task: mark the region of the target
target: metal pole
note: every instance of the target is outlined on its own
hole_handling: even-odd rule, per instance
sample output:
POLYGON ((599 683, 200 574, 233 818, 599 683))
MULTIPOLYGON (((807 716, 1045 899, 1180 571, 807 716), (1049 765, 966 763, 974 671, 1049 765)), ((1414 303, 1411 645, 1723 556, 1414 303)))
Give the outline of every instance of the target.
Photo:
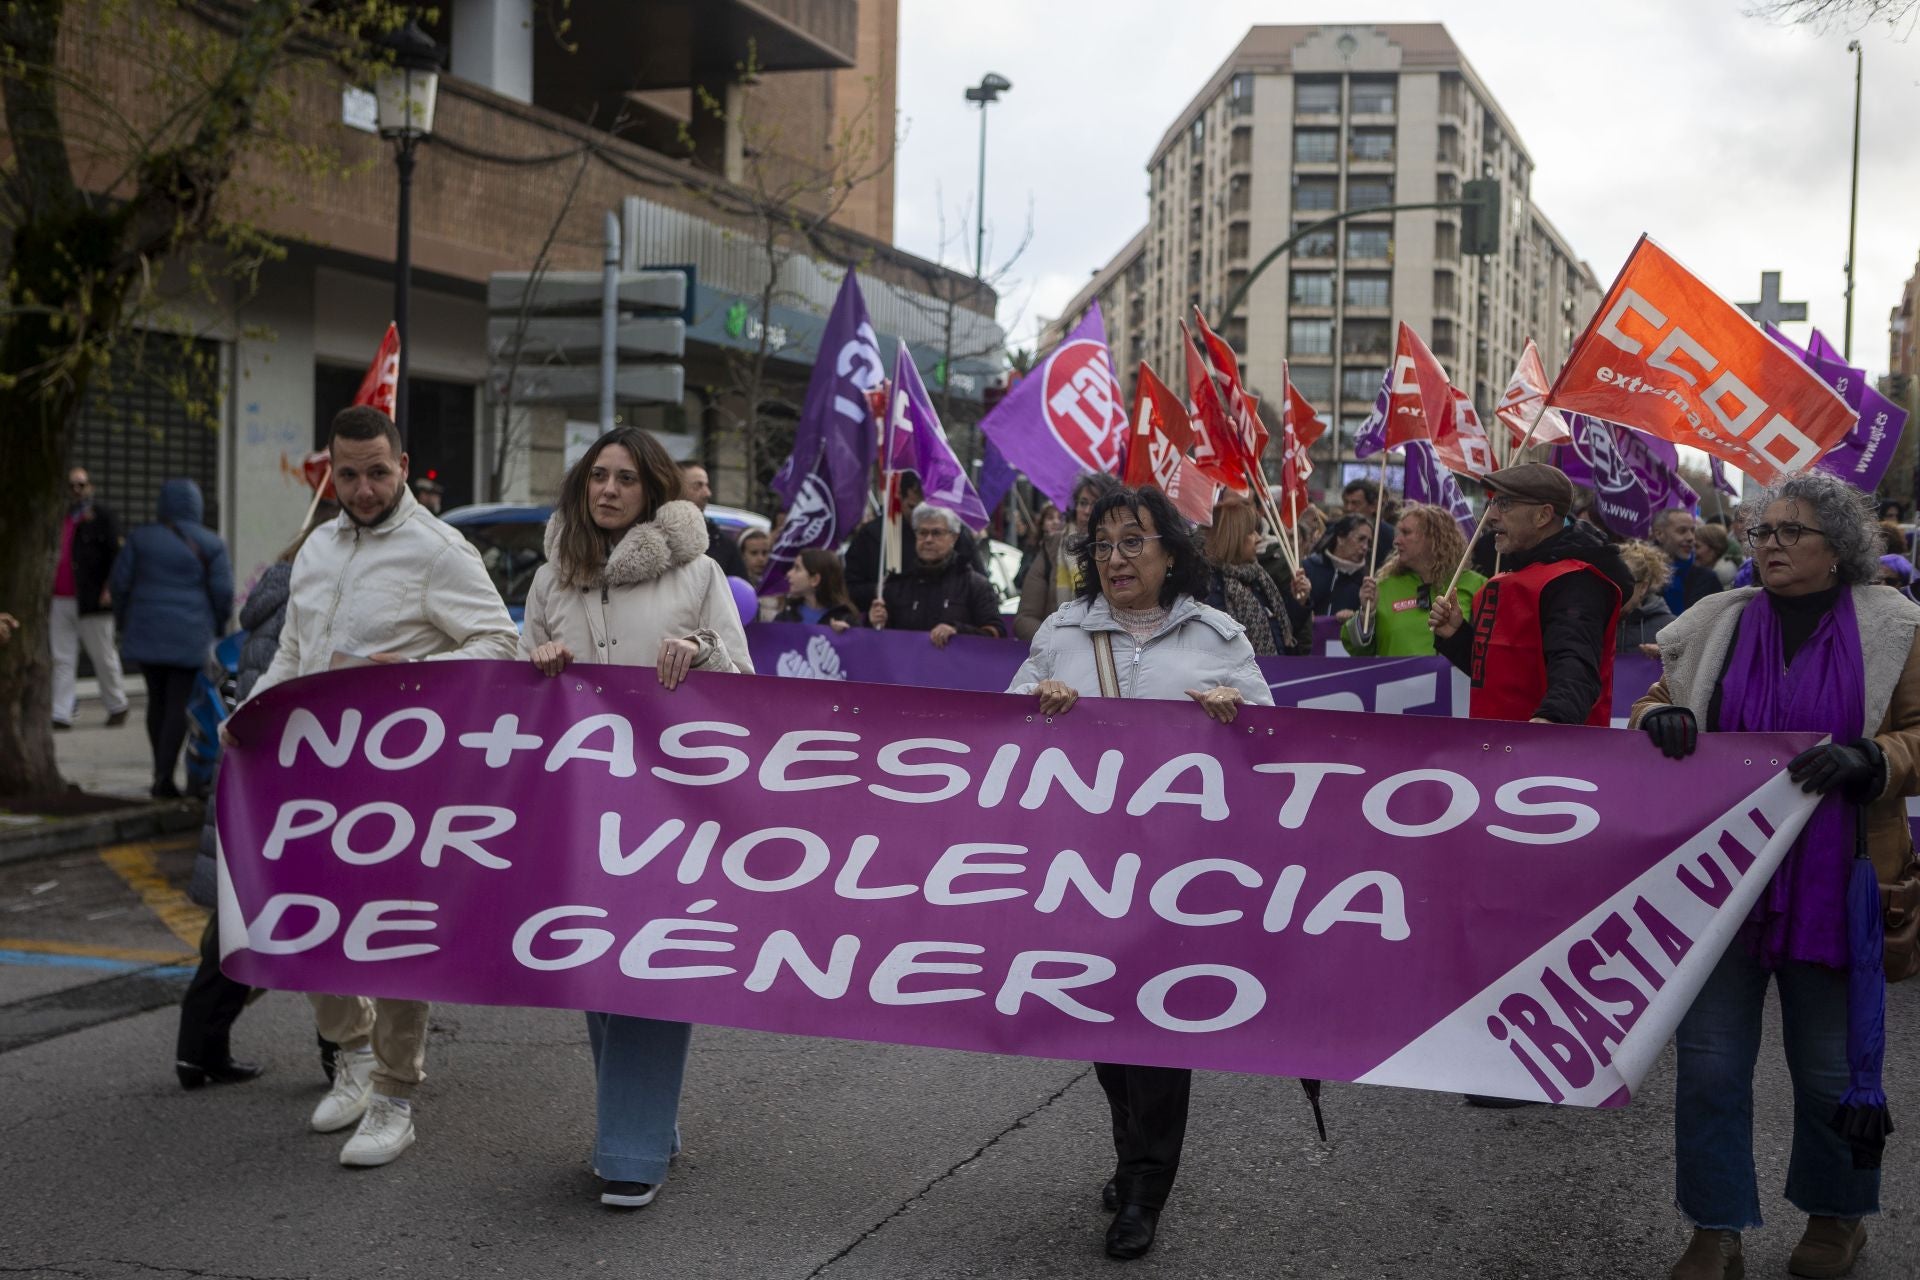
POLYGON ((1843 355, 1850 364, 1853 326, 1856 237, 1857 221, 1863 66, 1863 51, 1859 40, 1850 42, 1849 49, 1856 54, 1856 94, 1853 137, 1851 193, 1849 227, 1849 245, 1846 263, 1847 279, 1843 355))
POLYGON ((410 343, 409 328, 411 191, 416 139, 404 134, 399 138, 396 156, 398 175, 398 202, 396 239, 394 321, 398 343, 397 379, 395 388, 394 419, 404 445, 408 440, 409 410, 408 392, 410 343))
POLYGON ((976 280, 983 279, 984 227, 984 188, 987 112, 989 101, 980 102, 980 134, 978 164, 975 271, 976 280))
POLYGON ((617 334, 619 319, 619 281, 621 258, 621 229, 619 219, 610 211, 605 214, 604 226, 605 248, 603 262, 603 290, 601 320, 600 383, 599 416, 602 433, 614 427, 617 365, 617 334))

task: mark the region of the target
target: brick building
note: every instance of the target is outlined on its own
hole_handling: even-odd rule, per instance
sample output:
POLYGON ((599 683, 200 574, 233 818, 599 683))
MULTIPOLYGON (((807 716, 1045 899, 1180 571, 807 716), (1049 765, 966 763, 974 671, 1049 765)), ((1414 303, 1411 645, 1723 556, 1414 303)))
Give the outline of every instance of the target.
MULTIPOLYGON (((420 149, 413 188, 409 446, 415 476, 437 471, 450 505, 483 500, 544 500, 556 490, 569 434, 563 409, 498 413, 487 340, 486 283, 493 272, 527 271, 551 234, 550 269, 597 269, 606 212, 620 216, 627 267, 691 267, 685 402, 670 406, 622 406, 622 416, 658 432, 674 453, 708 460, 723 502, 745 494, 740 442, 729 433, 732 361, 759 341, 760 326, 741 318, 778 268, 770 370, 786 401, 797 401, 841 274, 855 264, 884 347, 904 338, 929 377, 944 350, 944 309, 955 308, 951 394, 975 402, 999 366, 994 294, 972 280, 892 247, 897 0, 574 0, 563 37, 533 0, 449 0, 430 28, 451 59, 441 83, 433 135, 420 149), (753 246, 767 227, 766 195, 789 193, 800 223, 831 212, 801 243, 788 233, 776 261, 753 246)), ((392 314, 397 180, 391 145, 366 128, 364 93, 317 59, 287 79, 303 141, 336 152, 343 164, 323 179, 253 156, 245 186, 272 194, 255 216, 287 249, 246 296, 188 317, 218 411, 218 430, 193 423, 154 379, 118 390, 88 411, 74 454, 98 476, 102 497, 136 520, 149 518, 160 480, 179 474, 198 479, 244 580, 291 539, 308 495, 297 465, 353 393, 392 314)), ((122 50, 65 49, 123 110, 139 113, 133 65, 122 50)), ((148 343, 149 360, 164 361, 167 343, 148 343)))

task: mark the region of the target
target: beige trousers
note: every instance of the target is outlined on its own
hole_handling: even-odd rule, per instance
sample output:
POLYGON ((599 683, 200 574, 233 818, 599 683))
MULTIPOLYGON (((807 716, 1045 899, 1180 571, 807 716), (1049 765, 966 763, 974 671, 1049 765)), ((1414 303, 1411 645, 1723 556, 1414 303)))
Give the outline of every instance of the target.
POLYGON ((424 1061, 430 1006, 427 1002, 397 999, 310 994, 319 1035, 337 1044, 343 1052, 360 1050, 371 1044, 377 1062, 372 1077, 374 1091, 392 1098, 410 1098, 424 1078, 424 1061))

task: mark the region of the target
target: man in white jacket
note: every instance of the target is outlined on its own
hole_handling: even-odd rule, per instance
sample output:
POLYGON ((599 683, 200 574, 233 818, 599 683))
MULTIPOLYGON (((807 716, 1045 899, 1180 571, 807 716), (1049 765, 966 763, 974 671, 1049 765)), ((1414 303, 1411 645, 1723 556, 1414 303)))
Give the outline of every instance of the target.
MULTIPOLYGON (((289 602, 276 656, 251 693, 254 697, 285 681, 356 661, 391 663, 442 658, 518 659, 518 633, 475 548, 417 502, 407 485, 407 458, 392 420, 372 407, 354 406, 334 417, 329 444, 333 481, 342 514, 310 535, 294 563, 289 602)), ((380 1166, 398 1157, 415 1140, 410 1098, 422 1080, 429 1006, 422 1001, 313 994, 318 1033, 340 1046, 332 1088, 310 1118, 313 1130, 329 1133, 359 1122, 339 1159, 347 1166, 380 1166)))

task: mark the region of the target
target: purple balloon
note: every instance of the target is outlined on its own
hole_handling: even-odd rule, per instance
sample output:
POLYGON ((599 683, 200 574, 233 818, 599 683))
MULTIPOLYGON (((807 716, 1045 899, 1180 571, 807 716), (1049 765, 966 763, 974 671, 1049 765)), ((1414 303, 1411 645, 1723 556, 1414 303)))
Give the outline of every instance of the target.
POLYGON ((745 580, 736 576, 728 576, 728 581, 743 627, 756 622, 758 613, 758 598, 755 588, 745 580))

